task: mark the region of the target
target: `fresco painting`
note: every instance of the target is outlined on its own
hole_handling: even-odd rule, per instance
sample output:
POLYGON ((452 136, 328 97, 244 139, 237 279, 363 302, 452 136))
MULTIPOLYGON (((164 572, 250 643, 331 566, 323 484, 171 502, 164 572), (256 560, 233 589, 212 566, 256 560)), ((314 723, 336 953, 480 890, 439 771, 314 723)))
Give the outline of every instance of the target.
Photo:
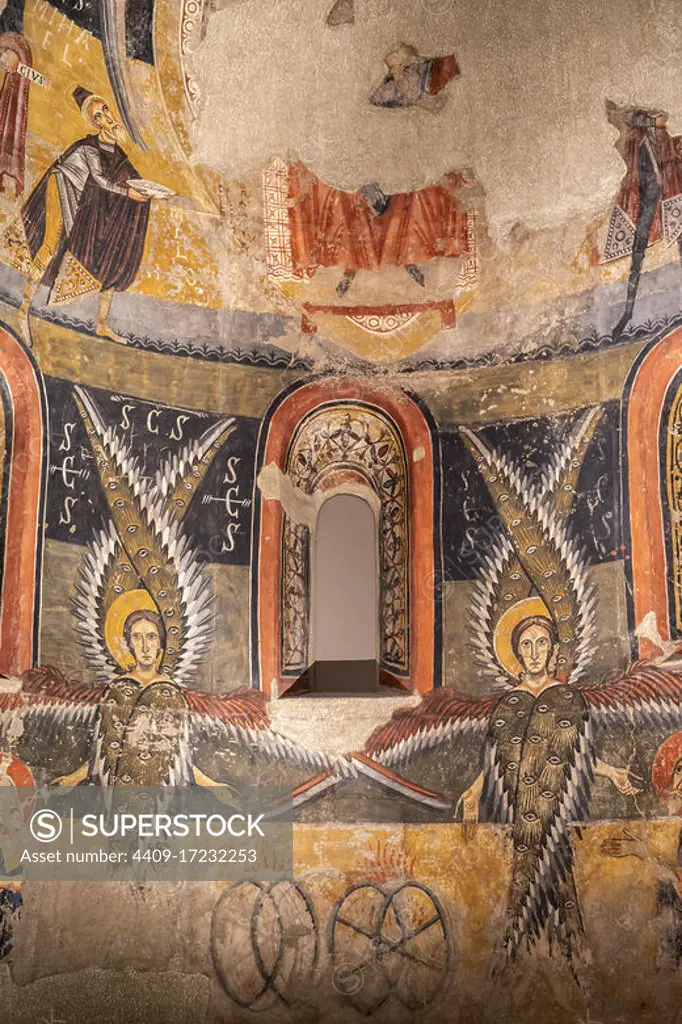
POLYGON ((2 1021, 353 1021, 678 1021, 682 951, 682 602, 680 468, 682 353, 682 130, 670 81, 679 77, 680 12, 659 4, 635 33, 637 0, 618 0, 618 24, 633 58, 626 73, 603 42, 613 11, 587 20, 583 40, 568 44, 566 12, 470 11, 457 2, 385 7, 348 0, 267 5, 181 0, 86 4, 62 0, 7 0, 0 16, 0 779, 14 805, 0 822, 0 997, 2 1021), (239 813, 253 787, 286 793, 266 806, 267 820, 293 819, 293 874, 175 882, 38 882, 25 870, 14 838, 47 788, 61 800, 102 790, 107 800, 148 787, 202 793, 239 813), (351 628, 339 686, 325 681, 316 656, 318 519, 326 500, 346 494, 366 502, 376 560, 374 687, 357 682, 351 628), (500 89, 500 45, 512 63, 500 89))

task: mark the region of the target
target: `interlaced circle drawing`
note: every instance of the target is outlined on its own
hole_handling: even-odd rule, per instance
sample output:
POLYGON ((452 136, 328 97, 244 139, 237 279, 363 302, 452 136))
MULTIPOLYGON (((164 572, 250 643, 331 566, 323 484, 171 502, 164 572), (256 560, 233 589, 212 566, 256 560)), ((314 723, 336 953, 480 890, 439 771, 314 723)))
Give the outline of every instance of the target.
POLYGON ((310 995, 310 982, 319 957, 319 931, 311 899, 301 885, 290 880, 265 883, 250 880, 236 883, 222 893, 214 909, 211 925, 211 952, 215 970, 225 992, 239 1006, 260 1012, 270 1009, 278 1002, 288 1007, 310 995))
POLYGON ((374 1013, 390 998, 395 998, 405 1007, 412 1010, 425 1008, 444 992, 446 980, 450 975, 453 958, 451 938, 444 909, 437 896, 421 883, 407 881, 390 890, 374 882, 364 882, 351 886, 338 901, 330 918, 328 935, 329 951, 334 963, 332 981, 337 991, 366 1015, 374 1013))

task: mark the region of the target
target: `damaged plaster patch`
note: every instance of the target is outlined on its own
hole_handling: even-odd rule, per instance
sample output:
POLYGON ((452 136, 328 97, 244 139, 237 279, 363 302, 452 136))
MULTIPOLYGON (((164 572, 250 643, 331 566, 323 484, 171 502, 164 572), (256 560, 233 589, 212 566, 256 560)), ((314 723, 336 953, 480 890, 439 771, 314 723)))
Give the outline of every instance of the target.
POLYGON ((329 497, 340 493, 354 495, 366 501, 370 506, 376 518, 380 517, 381 509, 380 499, 371 487, 357 483, 347 482, 338 487, 326 489, 318 489, 310 496, 294 484, 289 475, 285 473, 273 462, 264 467, 258 475, 257 484, 263 499, 279 501, 285 513, 293 522, 306 526, 313 531, 315 527, 321 506, 329 497))
POLYGON ((614 146, 616 132, 606 118, 605 101, 669 110, 671 134, 678 133, 682 117, 679 89, 682 53, 675 42, 682 27, 682 4, 650 7, 641 0, 584 0, 579 6, 582 31, 576 33, 576 6, 560 0, 485 1, 472 17, 472 5, 454 0, 437 16, 410 0, 378 0, 355 9, 355 21, 340 33, 324 29, 330 0, 265 0, 258 4, 242 3, 213 15, 196 56, 201 91, 207 100, 194 130, 194 160, 236 180, 266 165, 275 156, 304 162, 327 183, 351 191, 376 181, 387 194, 423 187, 455 169, 472 168, 485 190, 492 234, 499 239, 519 220, 529 230, 548 227, 556 234, 557 222, 593 215, 612 201, 625 168, 614 146), (444 109, 437 115, 412 107, 395 115, 370 105, 368 98, 381 71, 381 56, 404 38, 429 56, 455 53, 462 75, 448 86, 444 109), (230 131, 215 131, 228 116, 230 131))

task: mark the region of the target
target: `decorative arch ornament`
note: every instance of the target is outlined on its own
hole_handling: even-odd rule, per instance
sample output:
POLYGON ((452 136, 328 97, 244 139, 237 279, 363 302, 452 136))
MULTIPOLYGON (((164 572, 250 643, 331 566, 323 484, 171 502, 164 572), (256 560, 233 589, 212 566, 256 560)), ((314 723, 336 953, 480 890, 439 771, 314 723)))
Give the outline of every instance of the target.
POLYGON ((2 482, 0 505, 0 676, 17 676, 37 663, 39 655, 40 598, 46 480, 45 468, 47 451, 46 406, 43 379, 31 355, 8 330, 0 325, 0 478, 2 482))
MULTIPOLYGON (((308 495, 324 488, 331 475, 340 470, 356 470, 379 499, 379 601, 380 665, 402 676, 409 675, 409 485, 404 445, 399 431, 390 418, 380 409, 358 401, 329 402, 309 413, 296 429, 287 452, 286 472, 295 486, 308 495)), ((283 674, 297 676, 309 666, 310 588, 310 529, 285 514, 282 551, 282 620, 288 627, 281 631, 281 662, 283 674)))
MULTIPOLYGON (((427 413, 407 393, 384 391, 357 380, 329 378, 295 388, 276 399, 261 428, 257 472, 273 464, 295 491, 310 500, 326 491, 357 493, 358 485, 375 495, 378 513, 380 667, 398 677, 409 688, 422 693, 441 683, 441 618, 438 591, 441 576, 440 463, 437 435, 427 413)), ((285 510, 280 500, 262 497, 256 486, 252 572, 252 680, 269 694, 282 692, 309 667, 311 526, 285 510)))
POLYGON ((630 615, 632 628, 638 631, 638 652, 640 657, 651 657, 659 653, 663 644, 682 636, 682 536, 678 519, 682 510, 682 450, 680 443, 682 412, 680 389, 682 382, 682 328, 677 328, 647 347, 634 363, 626 383, 623 410, 623 418, 627 455, 627 470, 624 474, 626 533, 629 537, 630 615), (656 628, 640 628, 645 621, 656 628))

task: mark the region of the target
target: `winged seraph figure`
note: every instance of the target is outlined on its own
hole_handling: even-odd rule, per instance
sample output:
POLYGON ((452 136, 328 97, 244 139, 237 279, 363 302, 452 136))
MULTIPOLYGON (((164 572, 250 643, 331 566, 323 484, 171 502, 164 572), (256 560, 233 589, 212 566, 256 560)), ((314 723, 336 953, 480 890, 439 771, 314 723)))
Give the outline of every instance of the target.
POLYGON ((155 684, 137 685, 134 672, 115 681, 130 690, 128 703, 118 699, 122 691, 107 684, 90 685, 71 681, 55 668, 41 667, 25 672, 14 691, 0 691, 0 741, 7 750, 22 736, 43 743, 55 742, 73 727, 91 733, 92 753, 89 762, 76 772, 56 780, 70 786, 86 781, 103 785, 151 786, 197 784, 231 788, 226 782, 210 779, 195 764, 195 751, 204 743, 223 750, 229 743, 246 757, 266 758, 310 772, 332 769, 337 775, 355 777, 353 766, 343 757, 331 757, 300 745, 272 729, 263 693, 246 687, 222 695, 202 693, 162 678, 155 684))
POLYGON ((98 533, 83 560, 74 605, 75 633, 99 683, 93 686, 74 684, 52 668, 37 668, 25 674, 16 692, 0 694, 0 732, 7 742, 22 733, 37 741, 54 739, 75 724, 91 730, 91 757, 74 771, 53 781, 72 786, 86 781, 103 785, 155 786, 193 784, 226 786, 203 773, 195 762, 196 746, 210 742, 219 750, 234 742, 236 748, 310 771, 333 769, 338 775, 355 774, 351 762, 306 749, 271 729, 263 695, 248 688, 221 695, 205 694, 187 687, 213 639, 214 618, 213 591, 203 565, 195 558, 189 537, 183 531, 183 519, 212 461, 235 428, 232 418, 216 423, 167 462, 152 481, 142 475, 140 464, 115 430, 106 427, 91 396, 79 386, 74 395, 91 447, 110 516, 107 526, 98 533))
POLYGON ((475 698, 444 688, 427 695, 416 708, 397 712, 370 736, 364 753, 387 767, 399 767, 424 752, 461 742, 468 736, 480 737, 483 747, 481 774, 457 802, 454 816, 465 823, 465 837, 470 839, 479 820, 509 825, 513 848, 505 946, 507 961, 515 959, 524 943, 529 950, 544 931, 572 963, 582 944, 583 928, 574 879, 570 825, 587 817, 594 776, 603 775, 624 795, 635 795, 638 781, 625 767, 614 767, 598 758, 595 745, 596 728, 622 722, 634 725, 679 727, 682 722, 682 676, 661 666, 638 662, 609 682, 596 684, 580 681, 589 669, 591 622, 594 604, 579 553, 569 535, 564 516, 582 459, 595 424, 590 415, 583 417, 540 487, 534 487, 510 461, 489 448, 481 438, 468 432, 466 439, 498 508, 507 533, 489 557, 481 584, 487 639, 478 623, 475 650, 483 658, 488 657, 490 673, 506 689, 475 698), (514 587, 511 600, 505 601, 509 579, 514 587), (589 615, 579 604, 587 599, 589 615), (560 508, 553 516, 552 502, 560 508))

